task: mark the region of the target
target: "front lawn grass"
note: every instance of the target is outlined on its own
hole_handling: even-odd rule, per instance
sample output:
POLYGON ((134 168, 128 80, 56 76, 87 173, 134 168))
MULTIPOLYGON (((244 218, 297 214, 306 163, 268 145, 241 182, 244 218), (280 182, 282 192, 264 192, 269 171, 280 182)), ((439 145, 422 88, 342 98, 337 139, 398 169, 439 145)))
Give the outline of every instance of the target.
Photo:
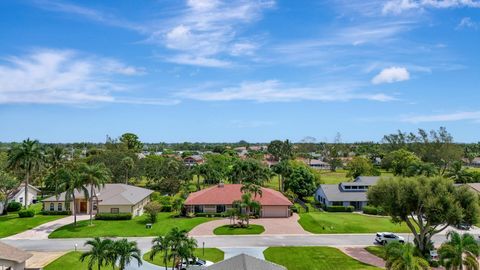
POLYGON ((352 213, 340 213, 318 212, 301 213, 299 222, 302 227, 307 231, 318 234, 337 233, 364 233, 387 232, 407 233, 410 232, 406 224, 394 224, 389 217, 369 216, 352 213))
POLYGON ((264 251, 264 255, 267 260, 286 267, 289 270, 342 270, 346 269, 353 270, 366 270, 381 269, 376 267, 365 264, 354 259, 348 256, 336 248, 328 247, 269 247, 264 251))
POLYGON ((264 227, 260 225, 251 224, 247 227, 243 228, 235 227, 233 227, 229 225, 226 225, 215 228, 213 232, 214 232, 215 235, 243 235, 256 234, 260 234, 264 232, 265 231, 264 227))
POLYGON ((385 260, 385 248, 382 246, 367 246, 369 247, 365 247, 365 250, 372 254, 385 260))
POLYGON ((88 270, 88 262, 87 260, 82 263, 79 259, 82 253, 77 251, 72 251, 60 257, 43 268, 45 270, 63 270, 67 269, 84 270, 88 270))
POLYGON ((212 218, 201 217, 189 218, 175 218, 172 213, 159 213, 157 222, 153 224, 152 229, 146 229, 145 225, 149 222, 146 215, 134 218, 131 220, 93 220, 93 226, 89 226, 89 220, 81 221, 77 223, 77 226, 70 224, 57 229, 49 235, 49 238, 80 238, 103 237, 130 237, 155 236, 164 235, 169 232, 172 228, 176 227, 189 231, 196 226, 202 223, 213 220, 212 218))
MULTIPOLYGON (((202 248, 197 248, 194 253, 195 257, 197 257, 203 260, 205 260, 210 261, 215 263, 223 260, 224 258, 224 252, 216 248, 205 248, 204 253, 203 252, 202 248)), ((153 260, 150 260, 150 251, 143 255, 143 260, 147 261, 147 262, 160 266, 166 266, 163 262, 163 254, 160 253, 155 256, 153 260)), ((167 266, 171 266, 172 264, 172 260, 168 260, 167 265, 167 266)))
POLYGON ((24 218, 19 218, 18 212, 11 212, 4 216, 0 216, 0 238, 11 236, 36 227, 42 224, 59 219, 66 216, 54 216, 42 215, 40 214, 41 208, 41 203, 37 203, 39 204, 32 205, 28 208, 35 210, 36 214, 34 217, 24 218))

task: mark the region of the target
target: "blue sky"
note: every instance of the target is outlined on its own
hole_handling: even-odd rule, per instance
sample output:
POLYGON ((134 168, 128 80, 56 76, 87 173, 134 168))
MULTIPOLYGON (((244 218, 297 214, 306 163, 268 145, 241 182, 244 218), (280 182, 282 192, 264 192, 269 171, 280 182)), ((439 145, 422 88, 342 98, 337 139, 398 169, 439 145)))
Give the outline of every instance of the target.
POLYGON ((458 142, 479 142, 480 124, 480 51, 480 1, 464 0, 300 1, 262 0, 221 1, 209 0, 105 1, 5 0, 0 2, 0 118, 1 126, 0 141, 17 141, 30 137, 46 142, 104 141, 107 134, 115 138, 125 132, 135 132, 146 142, 220 141, 233 142, 243 139, 252 142, 265 142, 276 138, 298 141, 309 135, 320 141, 332 141, 337 132, 341 133, 343 141, 381 140, 382 136, 398 130, 413 131, 418 128, 435 129, 445 125, 458 142))

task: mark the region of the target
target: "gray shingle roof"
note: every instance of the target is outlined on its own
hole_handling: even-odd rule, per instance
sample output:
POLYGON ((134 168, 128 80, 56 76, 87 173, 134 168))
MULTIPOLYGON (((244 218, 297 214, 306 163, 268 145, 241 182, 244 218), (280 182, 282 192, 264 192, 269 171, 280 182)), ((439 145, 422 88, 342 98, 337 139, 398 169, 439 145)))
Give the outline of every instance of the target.
POLYGON ((359 182, 364 183, 368 185, 375 185, 378 181, 381 178, 378 176, 359 176, 353 181, 355 182, 359 182))
POLYGON ((282 266, 263 260, 244 254, 238 255, 225 260, 217 263, 206 268, 208 270, 286 270, 286 268, 282 266))
POLYGON ((319 186, 323 191, 328 201, 332 201, 330 202, 337 201, 367 201, 366 191, 347 191, 343 192, 339 189, 339 185, 337 184, 323 184, 319 186))
MULTIPOLYGON (((154 191, 147 189, 138 187, 124 184, 105 184, 104 188, 96 188, 95 193, 99 200, 99 205, 134 205, 141 201, 150 195, 154 191)), ((55 196, 50 197, 42 201, 48 202, 53 201, 65 201, 65 193, 61 193, 58 198, 55 196)), ((84 193, 76 190, 75 195, 76 198, 84 198, 84 193)), ((89 185, 87 188, 90 191, 89 185)))
POLYGON ((32 257, 32 254, 26 252, 9 245, 0 242, 0 259, 4 260, 13 261, 18 263, 22 263, 24 262, 31 257, 32 257))

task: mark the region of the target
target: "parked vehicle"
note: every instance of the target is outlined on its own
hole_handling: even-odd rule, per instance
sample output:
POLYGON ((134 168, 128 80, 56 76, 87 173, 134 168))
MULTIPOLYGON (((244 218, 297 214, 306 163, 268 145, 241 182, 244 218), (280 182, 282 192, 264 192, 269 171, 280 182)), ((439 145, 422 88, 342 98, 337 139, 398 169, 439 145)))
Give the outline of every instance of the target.
POLYGON ((385 245, 392 242, 396 242, 403 243, 405 242, 404 238, 393 233, 389 232, 380 232, 376 234, 376 236, 375 241, 380 244, 383 245, 385 245))
POLYGON ((213 262, 208 261, 197 258, 191 258, 190 260, 189 258, 188 265, 186 261, 183 261, 177 265, 177 269, 184 270, 202 269, 213 264, 213 262))
POLYGON ((458 223, 455 227, 458 229, 463 230, 470 230, 471 226, 470 224, 465 223, 461 223, 459 225, 458 223))

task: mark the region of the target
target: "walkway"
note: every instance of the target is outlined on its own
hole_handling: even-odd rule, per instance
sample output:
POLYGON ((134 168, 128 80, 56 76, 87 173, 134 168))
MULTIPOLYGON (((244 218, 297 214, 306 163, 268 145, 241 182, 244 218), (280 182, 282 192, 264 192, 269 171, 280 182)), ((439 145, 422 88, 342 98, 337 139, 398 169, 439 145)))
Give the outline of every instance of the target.
MULTIPOLYGON (((309 235, 310 233, 306 231, 302 228, 298 222, 299 216, 295 212, 291 217, 287 218, 269 218, 251 219, 250 222, 252 224, 260 225, 264 227, 266 231, 261 235, 309 235)), ((230 223, 229 219, 222 219, 220 220, 216 220, 204 223, 197 226, 190 231, 188 235, 195 236, 205 236, 214 235, 213 230, 218 227, 225 225, 229 225, 230 223)))
MULTIPOLYGON (((74 216, 69 216, 64 218, 63 218, 46 223, 32 229, 22 232, 21 233, 4 238, 9 240, 20 239, 37 240, 48 239, 48 235, 57 229, 65 225, 71 224, 74 220, 74 216)), ((87 220, 89 219, 89 215, 77 215, 77 221, 87 220)))
POLYGON ((339 249, 349 256, 361 262, 378 267, 383 268, 385 268, 385 261, 382 259, 370 253, 363 248, 365 247, 341 247, 339 249))

